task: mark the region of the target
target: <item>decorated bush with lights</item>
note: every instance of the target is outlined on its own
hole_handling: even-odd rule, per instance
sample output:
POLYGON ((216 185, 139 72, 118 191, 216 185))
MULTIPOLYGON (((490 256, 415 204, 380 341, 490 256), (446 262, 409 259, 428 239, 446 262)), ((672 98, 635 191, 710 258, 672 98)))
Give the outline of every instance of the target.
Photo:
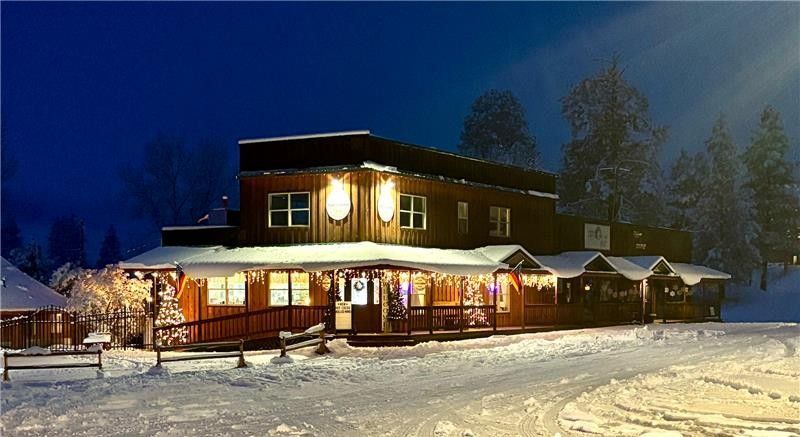
MULTIPOLYGON (((181 324, 186 321, 184 316, 178 305, 178 300, 175 295, 176 291, 173 286, 169 285, 159 290, 159 308, 155 324, 156 327, 161 327, 181 324)), ((167 346, 185 343, 187 341, 188 331, 187 327, 180 326, 160 331, 157 341, 162 345, 167 346)))

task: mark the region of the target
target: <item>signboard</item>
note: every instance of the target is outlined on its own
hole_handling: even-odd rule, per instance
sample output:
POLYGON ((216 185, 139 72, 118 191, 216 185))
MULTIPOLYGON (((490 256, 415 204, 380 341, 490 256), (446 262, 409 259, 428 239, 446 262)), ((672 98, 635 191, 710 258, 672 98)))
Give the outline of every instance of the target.
POLYGON ((585 236, 584 245, 586 249, 603 250, 610 250, 611 240, 610 232, 611 233, 610 226, 606 225, 584 223, 584 232, 585 236))
POLYGON ((334 220, 342 220, 349 214, 351 207, 351 202, 349 197, 345 191, 342 182, 335 178, 332 182, 332 186, 331 191, 328 195, 326 202, 326 211, 329 217, 334 220))
POLYGON ((347 301, 337 301, 335 308, 335 325, 337 330, 348 330, 352 329, 352 309, 351 302, 347 301))

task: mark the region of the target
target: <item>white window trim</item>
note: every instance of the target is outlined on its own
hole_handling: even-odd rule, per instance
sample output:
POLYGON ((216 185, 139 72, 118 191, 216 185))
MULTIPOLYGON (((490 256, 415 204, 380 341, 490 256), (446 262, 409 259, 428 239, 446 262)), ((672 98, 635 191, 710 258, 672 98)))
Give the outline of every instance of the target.
POLYGON ((268 207, 267 209, 268 227, 273 228, 292 228, 290 227, 299 228, 310 227, 311 221, 311 197, 309 191, 299 191, 297 192, 291 192, 269 193, 268 196, 268 207), (299 195, 305 193, 308 197, 308 208, 291 208, 291 199, 292 195, 299 195), (309 219, 307 224, 302 224, 296 225, 292 224, 292 211, 307 211, 309 219), (287 211, 287 219, 288 225, 272 225, 272 211, 279 212, 287 211), (273 196, 280 196, 283 195, 287 195, 287 209, 272 209, 272 200, 273 196))
POLYGON ((411 210, 403 210, 402 207, 398 208, 399 212, 398 216, 398 220, 400 220, 400 216, 405 212, 410 214, 410 222, 411 226, 406 226, 400 225, 400 229, 419 230, 427 230, 427 197, 418 195, 408 194, 401 193, 398 198, 400 201, 401 206, 402 204, 402 197, 411 197, 411 210), (419 198, 423 199, 424 212, 414 211, 414 198, 419 198), (423 218, 423 225, 421 228, 413 226, 415 214, 422 214, 423 218))
MULTIPOLYGON (((511 208, 507 207, 497 206, 490 206, 490 210, 489 219, 490 227, 489 234, 491 237, 508 238, 510 237, 511 227, 511 208), (492 219, 492 209, 496 209, 494 208, 501 210, 499 211, 505 210, 508 212, 506 223, 499 218, 496 221, 492 219), (500 234, 499 231, 500 226, 499 225, 504 223, 506 224, 505 228, 506 232, 505 234, 500 234)), ((500 213, 499 216, 503 216, 500 213)))
POLYGON ((206 305, 212 307, 222 307, 226 306, 233 307, 245 307, 247 304, 247 297, 248 285, 245 279, 244 288, 245 298, 242 303, 230 303, 231 299, 230 297, 231 289, 228 284, 229 277, 223 277, 225 281, 225 303, 209 303, 210 292, 211 288, 208 282, 206 282, 206 305))
POLYGON ((457 230, 461 231, 460 230, 460 224, 463 219, 466 224, 466 229, 462 234, 469 234, 469 203, 465 201, 457 201, 457 230), (466 216, 462 217, 461 214, 461 207, 462 203, 465 207, 466 216))

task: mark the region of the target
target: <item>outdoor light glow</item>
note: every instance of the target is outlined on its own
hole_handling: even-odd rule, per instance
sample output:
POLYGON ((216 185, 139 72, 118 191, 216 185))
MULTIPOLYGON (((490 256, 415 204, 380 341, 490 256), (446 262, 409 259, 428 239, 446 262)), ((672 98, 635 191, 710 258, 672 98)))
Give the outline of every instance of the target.
POLYGON ((377 207, 379 216, 382 221, 387 222, 391 221, 394 215, 395 206, 394 189, 395 183, 390 179, 384 182, 381 187, 377 207))

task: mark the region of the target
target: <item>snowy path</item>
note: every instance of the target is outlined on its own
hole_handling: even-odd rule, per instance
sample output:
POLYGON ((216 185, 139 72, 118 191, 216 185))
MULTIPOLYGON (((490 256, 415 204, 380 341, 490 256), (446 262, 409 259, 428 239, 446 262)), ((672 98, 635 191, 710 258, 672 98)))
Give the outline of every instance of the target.
POLYGON ((340 342, 333 343, 336 357, 299 359, 293 364, 277 366, 268 363, 274 353, 255 353, 247 356, 254 368, 233 370, 234 359, 175 364, 163 375, 145 375, 153 355, 142 352, 115 353, 108 357, 106 378, 96 379, 93 371, 73 370, 44 375, 21 371, 12 374, 12 384, 2 387, 2 435, 414 435, 427 436, 472 435, 583 435, 585 431, 608 435, 639 435, 655 430, 679 432, 683 435, 794 435, 800 432, 800 328, 795 325, 761 324, 694 324, 644 328, 623 327, 503 337, 448 343, 431 343, 408 348, 353 349, 340 342), (47 382, 44 376, 70 380, 56 383, 47 382))

